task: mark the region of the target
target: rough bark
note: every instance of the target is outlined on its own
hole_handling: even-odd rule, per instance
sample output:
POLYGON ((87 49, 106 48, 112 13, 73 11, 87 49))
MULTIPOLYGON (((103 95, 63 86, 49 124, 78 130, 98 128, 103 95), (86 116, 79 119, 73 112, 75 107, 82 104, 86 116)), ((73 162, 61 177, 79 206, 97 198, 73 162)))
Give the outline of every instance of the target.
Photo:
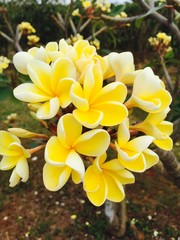
POLYGON ((177 159, 173 151, 165 151, 161 149, 157 148, 156 147, 155 152, 158 154, 161 161, 167 173, 167 174, 173 183, 179 188, 180 188, 180 163, 177 159))

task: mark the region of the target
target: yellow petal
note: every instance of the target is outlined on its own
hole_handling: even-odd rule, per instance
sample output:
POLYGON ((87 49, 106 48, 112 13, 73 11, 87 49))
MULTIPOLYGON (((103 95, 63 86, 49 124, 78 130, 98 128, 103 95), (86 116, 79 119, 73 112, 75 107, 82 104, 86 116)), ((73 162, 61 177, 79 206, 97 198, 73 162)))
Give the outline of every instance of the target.
POLYGON ((33 60, 33 56, 29 53, 25 52, 19 52, 15 54, 13 58, 13 62, 15 66, 15 67, 19 72, 23 74, 28 75, 27 66, 27 64, 33 60))
POLYGON ((121 184, 125 185, 123 184, 130 184, 135 182, 135 178, 133 174, 129 171, 125 169, 121 169, 123 170, 116 171, 116 176, 115 174, 116 178, 121 182, 121 184))
POLYGON ((121 147, 125 145, 129 140, 130 139, 129 124, 129 120, 128 118, 120 124, 118 128, 117 137, 119 146, 121 147))
POLYGON ((47 93, 42 91, 33 84, 31 83, 25 83, 16 87, 13 92, 15 97, 20 100, 22 101, 34 103, 42 102, 50 100, 52 97, 52 95, 48 94, 47 93))
POLYGON ((12 187, 16 186, 20 181, 20 176, 17 174, 16 169, 15 167, 14 169, 9 180, 9 184, 10 182, 9 186, 12 187))
POLYGON ((128 149, 122 148, 121 149, 121 145, 120 147, 116 141, 115 143, 116 149, 118 153, 118 157, 122 158, 124 161, 130 161, 135 160, 138 156, 139 158, 140 153, 138 152, 133 151, 128 149))
POLYGON ((17 163, 16 168, 16 173, 21 177, 21 181, 24 182, 26 182, 29 178, 29 167, 26 159, 22 158, 20 158, 17 163))
POLYGON ((52 83, 51 81, 52 88, 55 92, 57 89, 57 87, 60 79, 65 78, 71 78, 75 80, 76 80, 76 69, 73 63, 70 59, 63 57, 58 59, 53 63, 52 70, 52 83))
POLYGON ((74 45, 74 47, 78 55, 78 59, 80 57, 85 47, 89 46, 89 42, 86 40, 81 40, 77 41, 74 45))
POLYGON ((159 110, 161 107, 161 102, 159 98, 155 98, 154 100, 154 98, 146 100, 141 99, 135 96, 132 96, 128 101, 127 103, 131 103, 129 104, 133 107, 138 107, 142 109, 147 112, 153 113, 159 111, 159 110))
POLYGON ((146 121, 153 123, 155 125, 156 125, 161 122, 165 119, 167 115, 170 110, 169 106, 168 108, 167 108, 160 112, 156 113, 152 113, 148 114, 147 118, 143 121, 145 121, 148 122, 146 121))
POLYGON ((132 95, 134 95, 140 98, 144 99, 148 99, 150 95, 151 96, 153 96, 155 94, 162 88, 160 79, 155 75, 150 67, 148 67, 144 69, 139 73, 134 81, 133 90, 132 95))
POLYGON ((50 42, 46 45, 45 50, 48 51, 57 51, 58 50, 58 46, 57 42, 50 42))
POLYGON ((2 160, 1 158, 0 166, 0 170, 9 170, 16 166, 18 159, 19 161, 19 156, 3 156, 2 160))
POLYGON ((19 155, 20 157, 20 155, 26 157, 24 158, 28 158, 32 155, 29 153, 30 152, 25 149, 24 148, 21 144, 17 142, 12 142, 14 143, 11 143, 8 147, 9 150, 13 152, 16 152, 18 156, 19 155))
POLYGON ((46 102, 42 104, 40 108, 38 110, 36 114, 39 119, 50 119, 52 118, 58 113, 60 105, 59 99, 56 97, 53 98, 46 102))
POLYGON ((171 138, 169 137, 166 138, 162 140, 154 140, 154 144, 158 146, 160 148, 164 150, 168 151, 172 150, 173 146, 173 142, 171 138))
POLYGON ((43 181, 46 188, 51 191, 56 191, 60 189, 65 185, 69 178, 71 173, 71 169, 70 168, 66 166, 67 167, 60 167, 51 165, 47 163, 44 165, 43 172, 43 181))
POLYGON ((103 79, 102 72, 100 67, 101 66, 97 64, 95 65, 89 65, 91 66, 87 69, 86 74, 84 80, 84 95, 87 100, 88 100, 92 99, 94 95, 99 92, 102 87, 103 79))
POLYGON ((93 104, 93 109, 97 110, 98 111, 103 113, 103 117, 101 122, 100 124, 104 126, 112 126, 120 124, 128 115, 128 112, 125 106, 122 104, 118 102, 112 101, 106 101, 108 102, 104 102, 94 105, 93 104))
POLYGON ((102 172, 101 166, 102 167, 103 167, 103 163, 104 163, 107 157, 106 151, 105 153, 104 153, 101 155, 97 157, 96 158, 93 162, 94 171, 99 174, 103 173, 102 172))
POLYGON ((84 126, 88 128, 94 128, 98 126, 102 120, 103 116, 103 113, 99 111, 92 109, 88 110, 90 111, 85 111, 85 112, 78 109, 75 109, 73 112, 73 114, 77 121, 83 125, 84 126))
POLYGON ((79 176, 78 178, 76 177, 75 179, 73 176, 73 179, 77 185, 80 181, 81 183, 84 177, 85 169, 84 164, 81 158, 78 153, 77 154, 75 150, 71 150, 68 155, 67 157, 66 164, 68 166, 76 172, 79 176), (78 181, 78 182, 76 181, 77 179, 78 181))
POLYGON ((94 167, 93 166, 89 166, 86 171, 85 173, 83 185, 84 190, 88 192, 96 192, 98 190, 100 182, 100 176, 102 176, 98 174, 94 171, 94 167))
POLYGON ((170 122, 166 121, 162 121, 161 123, 157 125, 157 128, 163 133, 169 135, 171 135, 173 131, 173 124, 170 122))
POLYGON ((125 148, 135 152, 141 152, 143 151, 153 142, 154 138, 155 137, 149 136, 139 136, 141 137, 137 137, 130 141, 125 145, 125 148))
POLYGON ((122 78, 124 74, 129 72, 133 72, 134 70, 135 69, 133 56, 131 52, 124 52, 119 54, 114 52, 108 55, 108 61, 110 66, 113 70, 113 73, 114 71, 116 77, 116 81, 121 81, 122 78))
POLYGON ((123 200, 125 196, 124 190, 122 185, 116 178, 110 177, 112 176, 108 174, 104 174, 105 179, 106 179, 108 190, 107 199, 114 202, 119 202, 123 200))
POLYGON ((73 82, 74 84, 74 79, 61 79, 59 82, 58 90, 57 91, 57 95, 59 96, 60 104, 62 108, 66 108, 71 102, 70 94, 70 90, 72 86, 73 82))
POLYGON ((48 63, 49 65, 50 60, 48 56, 48 54, 45 50, 44 47, 40 46, 42 47, 38 48, 36 53, 34 57, 36 59, 40 60, 41 62, 48 63))
POLYGON ((64 166, 68 155, 69 154, 69 150, 62 145, 58 138, 59 137, 54 136, 50 138, 46 145, 45 152, 45 158, 46 162, 47 162, 53 165, 60 166, 64 166))
POLYGON ((95 97, 93 101, 93 104, 97 104, 103 102, 112 101, 116 101, 122 103, 123 103, 127 95, 127 90, 126 86, 122 83, 118 82, 115 82, 111 83, 102 88, 99 92, 95 97))
POLYGON ((118 159, 123 166, 129 170, 135 172, 144 172, 146 169, 146 162, 144 157, 142 153, 136 158, 137 159, 126 161, 128 160, 125 160, 119 157, 118 159))
POLYGON ((82 132, 82 125, 78 122, 77 121, 72 114, 66 114, 61 117, 58 123, 57 130, 58 137, 61 143, 66 147, 70 149, 72 147, 74 143, 81 134, 82 132))
POLYGON ((71 90, 70 95, 72 103, 76 106, 79 110, 86 111, 89 109, 89 104, 87 99, 85 99, 83 90, 79 82, 77 82, 73 84, 71 90))
POLYGON ((148 169, 152 167, 154 165, 158 163, 159 159, 158 155, 156 153, 149 149, 147 149, 143 151, 143 154, 146 160, 146 169, 148 169))
POLYGON ((50 84, 51 80, 51 69, 49 65, 49 64, 43 62, 39 60, 32 60, 28 65, 28 73, 31 79, 35 85, 37 87, 44 92, 51 95, 52 93, 50 84))
POLYGON ((93 130, 86 132, 80 136, 74 144, 74 147, 77 152, 84 155, 89 156, 99 156, 103 154, 107 149, 109 146, 110 141, 110 137, 108 133, 104 130, 98 129, 94 129, 96 130, 93 130))
POLYGON ((133 84, 135 79, 139 73, 139 72, 143 70, 137 70, 135 71, 126 73, 122 76, 121 81, 122 82, 125 84, 133 84))
POLYGON ((101 206, 105 201, 107 197, 108 191, 108 189, 106 181, 105 182, 103 175, 100 179, 99 188, 98 187, 97 191, 93 192, 86 192, 87 194, 88 199, 92 202, 91 203, 95 205, 96 206, 101 206))
POLYGON ((104 169, 110 171, 118 171, 124 169, 124 167, 119 163, 118 159, 114 159, 109 161, 108 161, 101 166, 103 170, 104 169))
POLYGON ((20 145, 20 141, 19 138, 12 134, 5 131, 0 131, 0 154, 2 155, 11 156, 15 156, 19 155, 19 152, 15 151, 9 149, 10 144, 14 143, 15 142, 19 143, 20 145))

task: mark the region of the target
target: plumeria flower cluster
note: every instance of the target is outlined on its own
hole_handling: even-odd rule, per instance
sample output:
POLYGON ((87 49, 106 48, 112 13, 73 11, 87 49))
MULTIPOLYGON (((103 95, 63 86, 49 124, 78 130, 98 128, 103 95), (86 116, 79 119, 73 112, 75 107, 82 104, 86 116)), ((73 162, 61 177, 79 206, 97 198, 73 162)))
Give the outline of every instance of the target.
POLYGON ((26 35, 31 34, 36 32, 36 29, 28 22, 21 22, 18 26, 19 30, 21 31, 23 35, 26 35))
POLYGON ((149 148, 152 143, 163 149, 168 150, 172 149, 172 141, 169 136, 172 132, 172 124, 164 120, 170 109, 171 97, 164 84, 154 73, 151 68, 135 70, 133 55, 129 52, 117 53, 113 52, 103 57, 97 54, 96 49, 85 40, 79 40, 72 47, 63 38, 59 43, 51 42, 44 47, 32 48, 27 52, 16 53, 13 59, 15 67, 20 73, 28 75, 31 82, 21 84, 14 89, 14 96, 21 101, 28 103, 39 121, 45 123, 50 132, 49 136, 35 133, 20 128, 11 128, 0 132, 0 153, 3 157, 0 163, 0 170, 13 170, 10 180, 10 186, 15 186, 20 180, 24 182, 28 180, 29 174, 28 162, 32 154, 45 148, 44 154, 45 162, 43 169, 43 181, 46 188, 51 191, 59 191, 70 178, 76 184, 82 183, 85 192, 89 200, 96 206, 102 205, 107 199, 118 203, 124 199, 124 185, 134 183, 135 179, 133 172, 143 172, 157 163, 159 159, 157 154, 149 148), (43 138, 43 144, 31 149, 25 149, 18 138, 43 138), (146 117, 135 123, 131 116, 137 107, 145 113, 146 117))
POLYGON ((98 0, 94 1, 90 0, 81 0, 81 8, 77 8, 72 11, 72 16, 83 18, 84 17, 84 13, 90 18, 94 18, 99 17, 99 14, 102 13, 107 13, 107 14, 111 12, 111 3, 109 1, 103 0, 98 0))
POLYGON ((168 52, 172 51, 172 47, 170 46, 171 40, 171 36, 167 35, 166 33, 160 32, 156 34, 156 37, 151 37, 148 39, 150 44, 157 53, 162 57, 164 57, 168 52))
POLYGON ((26 35, 27 36, 28 44, 28 45, 32 46, 36 44, 38 41, 39 43, 40 38, 36 35, 33 33, 36 33, 36 29, 28 22, 23 22, 19 24, 18 27, 19 35, 19 39, 20 39, 22 35, 26 35))
POLYGON ((9 64, 10 64, 10 60, 6 57, 4 56, 0 56, 0 74, 4 72, 2 71, 7 68, 8 68, 9 64))

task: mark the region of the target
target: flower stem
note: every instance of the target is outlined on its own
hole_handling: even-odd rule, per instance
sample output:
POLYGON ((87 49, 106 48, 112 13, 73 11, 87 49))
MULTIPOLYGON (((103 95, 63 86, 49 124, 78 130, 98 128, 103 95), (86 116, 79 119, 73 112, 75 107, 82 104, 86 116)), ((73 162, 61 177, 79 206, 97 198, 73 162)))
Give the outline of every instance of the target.
POLYGON ((30 154, 34 154, 36 152, 40 151, 40 150, 45 148, 46 145, 44 144, 45 145, 41 145, 31 149, 26 149, 28 150, 30 154))

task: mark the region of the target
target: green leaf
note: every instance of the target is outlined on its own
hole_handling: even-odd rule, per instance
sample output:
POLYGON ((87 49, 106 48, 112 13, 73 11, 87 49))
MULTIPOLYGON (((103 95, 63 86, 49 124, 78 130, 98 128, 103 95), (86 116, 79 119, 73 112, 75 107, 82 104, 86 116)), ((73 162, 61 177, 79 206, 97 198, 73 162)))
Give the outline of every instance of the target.
POLYGON ((135 22, 135 26, 138 30, 140 28, 143 21, 143 18, 140 18, 136 20, 135 22))
POLYGON ((171 52, 166 53, 165 58, 166 59, 168 60, 174 57, 174 55, 173 51, 169 51, 171 52))
POLYGON ((115 6, 111 9, 111 11, 110 16, 114 16, 119 14, 120 12, 124 11, 126 7, 124 6, 126 5, 117 5, 115 6))

